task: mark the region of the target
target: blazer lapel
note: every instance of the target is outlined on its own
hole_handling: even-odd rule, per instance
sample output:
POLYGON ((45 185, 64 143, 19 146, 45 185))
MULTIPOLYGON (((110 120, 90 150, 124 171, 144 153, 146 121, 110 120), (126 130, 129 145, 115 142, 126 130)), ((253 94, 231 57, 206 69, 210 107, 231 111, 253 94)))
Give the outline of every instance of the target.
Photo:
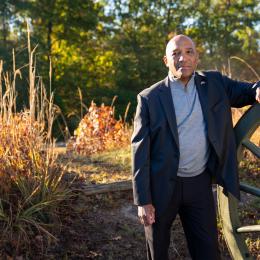
POLYGON ((173 102, 172 96, 169 84, 169 80, 167 76, 166 78, 161 85, 159 89, 159 95, 160 101, 165 112, 169 125, 175 141, 178 147, 179 147, 179 140, 178 135, 176 117, 173 102))
MULTIPOLYGON (((169 83, 169 79, 167 76, 159 88, 159 96, 161 103, 166 115, 169 125, 175 141, 178 147, 179 147, 179 141, 178 134, 176 117, 173 102, 172 96, 169 83)), ((208 96, 207 79, 205 75, 201 72, 196 72, 195 75, 195 83, 200 101, 203 114, 206 125, 208 126, 208 96)))
POLYGON ((197 90, 201 106, 205 122, 208 127, 208 85, 206 75, 201 72, 196 72, 195 75, 195 83, 197 90))

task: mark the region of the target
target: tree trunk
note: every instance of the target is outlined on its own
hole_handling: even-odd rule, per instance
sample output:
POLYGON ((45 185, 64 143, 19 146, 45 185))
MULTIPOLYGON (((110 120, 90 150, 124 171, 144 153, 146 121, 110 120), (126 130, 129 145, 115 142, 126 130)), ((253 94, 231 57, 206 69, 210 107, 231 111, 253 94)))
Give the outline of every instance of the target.
POLYGON ((2 31, 3 35, 3 45, 5 49, 7 46, 7 37, 8 31, 7 33, 6 19, 6 15, 7 9, 6 2, 4 2, 2 10, 2 23, 3 27, 2 31))

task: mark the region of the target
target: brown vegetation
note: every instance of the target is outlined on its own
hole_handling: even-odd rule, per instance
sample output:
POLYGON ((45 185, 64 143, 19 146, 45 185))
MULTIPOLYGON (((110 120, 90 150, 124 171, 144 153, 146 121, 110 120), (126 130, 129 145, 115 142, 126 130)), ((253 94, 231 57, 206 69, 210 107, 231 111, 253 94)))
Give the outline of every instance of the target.
POLYGON ((70 191, 62 181, 63 171, 62 167, 57 163, 56 158, 53 152, 53 144, 51 138, 51 133, 52 125, 55 115, 55 108, 53 104, 53 95, 48 99, 43 85, 41 81, 36 82, 35 77, 34 50, 31 52, 30 41, 30 37, 28 37, 29 63, 29 94, 30 108, 18 113, 16 111, 16 76, 21 75, 20 70, 15 68, 15 58, 13 62, 13 73, 7 73, 3 71, 2 62, 0 68, 0 151, 0 255, 1 259, 8 257, 14 257, 22 255, 29 257, 33 249, 44 251, 49 243, 56 239, 52 232, 52 227, 58 224, 59 212, 63 206, 63 203, 71 197, 70 191))
POLYGON ((128 126, 122 119, 116 120, 114 116, 114 106, 105 106, 103 103, 99 108, 93 101, 89 108, 87 113, 84 117, 79 124, 78 128, 74 132, 75 136, 71 139, 67 145, 67 151, 70 152, 74 151, 80 154, 90 155, 101 151, 113 149, 121 147, 128 146, 130 141, 130 130, 128 126))

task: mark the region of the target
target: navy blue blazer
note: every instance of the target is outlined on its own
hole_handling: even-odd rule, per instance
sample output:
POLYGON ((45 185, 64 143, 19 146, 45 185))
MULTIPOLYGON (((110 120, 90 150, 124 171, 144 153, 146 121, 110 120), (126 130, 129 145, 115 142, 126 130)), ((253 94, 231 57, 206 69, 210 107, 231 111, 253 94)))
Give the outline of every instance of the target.
MULTIPOLYGON (((144 90, 137 95, 138 103, 134 123, 134 131, 131 139, 134 204, 139 205, 153 204, 158 215, 162 214, 167 207, 174 190, 180 156, 179 149, 178 133, 174 108, 169 83, 168 77, 163 80, 144 90)), ((224 191, 232 193, 235 197, 239 198, 239 187, 235 137, 234 136, 231 113, 231 107, 241 107, 255 103, 256 88, 257 84, 235 81, 215 71, 195 72, 195 82, 207 128, 208 139, 211 149, 210 157, 208 163, 208 167, 215 181, 224 188, 224 191)))

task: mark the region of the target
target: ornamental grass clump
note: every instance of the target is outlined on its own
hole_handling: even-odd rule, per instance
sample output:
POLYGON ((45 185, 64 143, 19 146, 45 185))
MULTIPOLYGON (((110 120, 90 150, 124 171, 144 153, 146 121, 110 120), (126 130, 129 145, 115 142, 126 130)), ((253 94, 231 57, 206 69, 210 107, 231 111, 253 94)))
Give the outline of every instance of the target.
POLYGON ((56 161, 54 154, 50 151, 45 142, 44 132, 40 132, 39 125, 35 121, 32 125, 30 121, 30 116, 28 112, 24 112, 16 115, 7 122, 0 118, 0 227, 1 235, 0 246, 11 248, 12 253, 26 251, 35 243, 35 237, 40 236, 45 243, 51 239, 55 240, 55 238, 51 233, 51 227, 57 219, 57 214, 61 206, 63 201, 67 199, 69 195, 68 189, 63 185, 61 180, 63 171, 56 161))
POLYGON ((17 76, 21 76, 20 70, 15 68, 15 56, 14 58, 13 73, 5 73, 3 70, 3 62, 0 63, 0 235, 0 257, 15 257, 18 255, 23 255, 30 256, 30 252, 32 248, 39 250, 44 251, 51 242, 56 240, 53 227, 59 227, 58 223, 59 216, 65 202, 70 199, 70 192, 68 188, 64 183, 62 178, 64 171, 58 162, 53 149, 53 142, 51 136, 51 131, 56 109, 53 103, 53 94, 48 98, 43 84, 41 80, 36 81, 35 73, 34 54, 35 49, 31 51, 30 44, 30 38, 28 32, 29 74, 29 108, 19 112, 16 111, 16 91, 15 84, 17 76))

